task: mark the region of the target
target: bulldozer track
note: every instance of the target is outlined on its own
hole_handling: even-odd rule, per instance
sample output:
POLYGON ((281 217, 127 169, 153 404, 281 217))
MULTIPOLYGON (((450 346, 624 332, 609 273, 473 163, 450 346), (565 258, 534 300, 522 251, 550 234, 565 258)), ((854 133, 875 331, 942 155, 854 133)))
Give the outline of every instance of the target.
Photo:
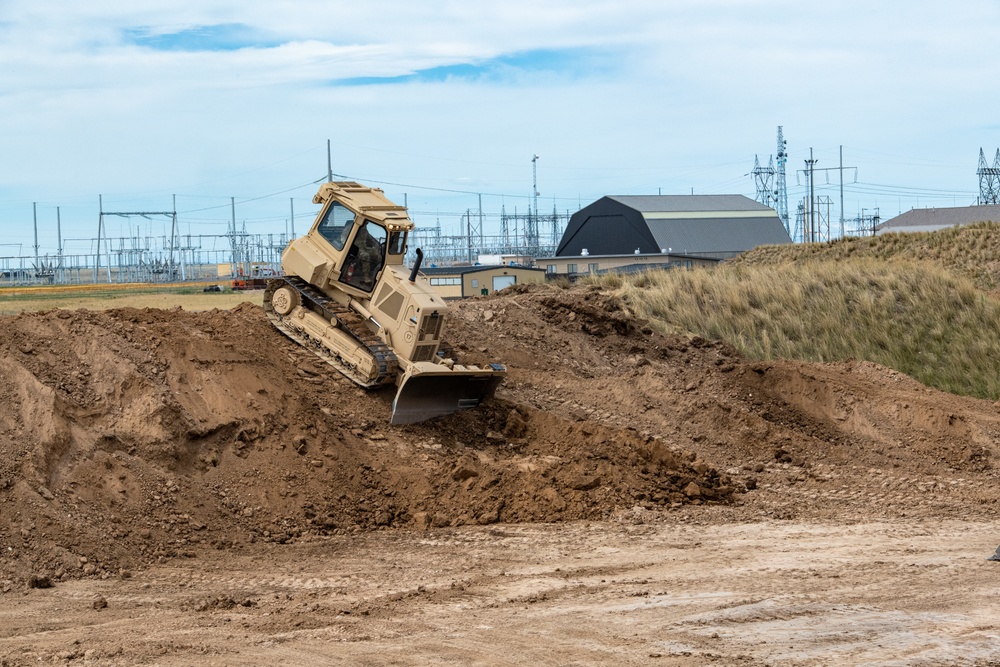
POLYGON ((275 327, 287 336, 311 351, 358 385, 367 388, 379 387, 394 381, 399 371, 398 359, 390 347, 369 330, 363 317, 347 306, 341 305, 307 282, 297 277, 287 276, 283 278, 270 280, 264 293, 263 306, 267 317, 275 327), (358 345, 369 353, 376 362, 378 373, 374 379, 362 376, 353 365, 346 363, 318 340, 290 322, 290 318, 281 316, 274 309, 271 301, 275 290, 287 285, 298 293, 302 306, 310 309, 355 340, 358 345))

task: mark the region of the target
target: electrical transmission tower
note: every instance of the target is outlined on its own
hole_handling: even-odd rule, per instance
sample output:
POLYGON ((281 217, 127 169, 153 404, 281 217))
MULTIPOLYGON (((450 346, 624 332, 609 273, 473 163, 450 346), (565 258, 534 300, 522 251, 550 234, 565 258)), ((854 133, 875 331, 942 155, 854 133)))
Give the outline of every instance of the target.
POLYGON ((790 231, 790 235, 793 241, 800 240, 805 242, 805 198, 802 201, 798 202, 797 206, 794 230, 790 231))
POLYGON ((755 155, 755 162, 754 167, 751 173, 754 179, 756 190, 756 201, 767 206, 774 207, 776 203, 776 197, 777 193, 774 187, 774 180, 776 172, 773 162, 773 155, 769 159, 768 167, 761 167, 759 157, 755 155))
POLYGON ((979 166, 977 170, 980 186, 980 198, 979 203, 983 205, 995 205, 1000 204, 1000 149, 998 149, 992 167, 988 167, 983 149, 981 147, 979 159, 979 166))
POLYGON ((786 165, 787 161, 786 142, 783 137, 782 126, 777 127, 777 169, 774 165, 774 156, 769 156, 768 167, 761 167, 759 159, 755 154, 755 163, 751 174, 754 179, 756 191, 756 201, 775 209, 784 227, 790 236, 794 233, 789 220, 786 180, 786 165))
POLYGON ((831 230, 830 225, 833 200, 828 196, 817 196, 815 200, 816 214, 817 223, 814 241, 822 241, 831 239, 831 230))
POLYGON ((782 126, 777 126, 777 159, 776 182, 776 208, 778 215, 789 234, 791 235, 792 231, 789 218, 786 182, 786 172, 785 168, 787 160, 787 152, 786 150, 787 142, 783 137, 782 126))

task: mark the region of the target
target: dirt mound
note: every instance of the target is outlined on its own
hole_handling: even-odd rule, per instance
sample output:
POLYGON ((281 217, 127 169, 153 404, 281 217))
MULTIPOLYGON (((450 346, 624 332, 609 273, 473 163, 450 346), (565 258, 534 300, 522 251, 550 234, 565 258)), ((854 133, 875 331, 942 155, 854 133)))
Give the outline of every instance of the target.
POLYGON ((402 526, 419 527, 600 517, 645 497, 664 504, 726 500, 733 492, 728 479, 687 452, 672 449, 651 435, 574 416, 552 416, 505 397, 480 410, 405 428, 388 426, 391 392, 365 393, 275 331, 257 307, 247 305, 232 311, 190 313, 178 310, 55 311, 0 319, 4 384, 0 388, 0 496, 5 518, 0 538, 7 578, 25 578, 36 572, 108 574, 211 545, 222 548, 263 540, 283 542, 306 535, 402 526))
POLYGON ((749 364, 720 342, 660 336, 630 317, 615 299, 592 288, 560 289, 542 286, 454 304, 450 340, 465 361, 503 361, 511 371, 494 401, 480 409, 402 428, 388 425, 392 391, 364 392, 274 330, 257 306, 198 313, 175 310, 52 311, 0 319, 0 580, 37 582, 81 575, 111 576, 170 557, 195 556, 204 548, 243 548, 260 541, 285 543, 318 535, 381 529, 601 518, 712 503, 729 512, 836 512, 835 503, 815 503, 815 489, 841 478, 854 490, 882 483, 870 470, 895 470, 898 477, 988 474, 1000 427, 992 405, 933 392, 898 374, 870 364, 749 364), (763 490, 795 488, 776 498, 763 490))

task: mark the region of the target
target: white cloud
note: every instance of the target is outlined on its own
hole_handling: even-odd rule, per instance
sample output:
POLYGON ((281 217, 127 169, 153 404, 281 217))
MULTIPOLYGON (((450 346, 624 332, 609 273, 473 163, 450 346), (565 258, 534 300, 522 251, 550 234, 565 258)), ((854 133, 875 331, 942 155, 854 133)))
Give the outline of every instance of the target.
MULTIPOLYGON (((1000 143, 990 47, 1000 25, 999 7, 986 1, 815 4, 721 0, 594 2, 210 2, 58 3, 0 3, 0 97, 0 232, 20 234, 32 201, 63 207, 70 224, 92 225, 97 193, 134 201, 177 193, 183 211, 219 201, 222 221, 229 195, 250 199, 307 183, 325 173, 325 140, 333 140, 336 172, 399 184, 386 189, 428 210, 461 211, 478 203, 473 196, 448 196, 424 187, 503 193, 505 206, 527 206, 533 153, 539 154, 539 189, 564 209, 608 193, 731 191, 754 194, 748 173, 755 155, 774 153, 775 127, 783 124, 790 148, 789 184, 812 145, 825 166, 834 166, 840 144, 863 180, 927 190, 928 199, 889 197, 893 209, 952 201, 930 199, 932 189, 975 195, 978 147, 992 153, 1000 143), (244 26, 230 36, 258 46, 195 51, 152 49, 131 30, 162 36, 213 26, 244 26), (368 77, 402 77, 398 85, 344 86, 330 82, 368 77), (561 55, 547 64, 529 59, 561 55)), ((280 220, 292 195, 308 203, 311 186, 243 207, 249 219, 280 220)), ((851 210, 880 203, 861 195, 846 201, 851 210)))

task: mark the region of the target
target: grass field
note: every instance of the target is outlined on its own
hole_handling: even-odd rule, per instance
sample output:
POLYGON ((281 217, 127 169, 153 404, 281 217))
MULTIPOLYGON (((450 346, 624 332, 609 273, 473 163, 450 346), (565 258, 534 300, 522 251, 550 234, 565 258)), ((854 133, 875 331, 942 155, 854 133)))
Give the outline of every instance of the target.
POLYGON ((636 316, 649 320, 653 328, 672 333, 686 333, 729 342, 747 357, 758 359, 794 359, 814 362, 865 359, 905 373, 928 385, 953 393, 997 401, 1000 392, 1000 225, 981 223, 931 232, 840 239, 833 242, 760 247, 717 267, 703 270, 648 273, 633 277, 605 276, 598 281, 619 293, 636 316))
POLYGON ((971 279, 979 288, 987 291, 1000 290, 1000 224, 983 222, 953 227, 932 232, 886 234, 873 237, 848 237, 823 243, 791 244, 776 246, 762 246, 748 252, 731 263, 750 265, 785 265, 793 263, 834 262, 842 263, 865 258, 881 261, 928 262, 938 265, 951 273, 971 279))
POLYGON ((167 309, 178 307, 193 311, 232 308, 244 302, 260 304, 262 300, 262 291, 242 291, 204 292, 202 287, 165 285, 161 286, 145 286, 128 289, 109 289, 100 287, 67 289, 59 287, 52 287, 25 289, 0 289, 0 315, 12 315, 18 313, 57 309, 76 309, 103 310, 126 307, 167 309))
POLYGON ((653 272, 625 279, 617 276, 604 277, 603 284, 619 293, 635 316, 649 321, 652 327, 666 333, 686 333, 729 342, 747 357, 763 360, 788 359, 816 362, 864 359, 901 371, 925 384, 952 393, 994 400, 1000 397, 1000 338, 996 334, 1000 318, 1000 303, 968 279, 929 261, 890 261, 860 258, 844 261, 749 265, 725 265, 703 270, 653 272))

